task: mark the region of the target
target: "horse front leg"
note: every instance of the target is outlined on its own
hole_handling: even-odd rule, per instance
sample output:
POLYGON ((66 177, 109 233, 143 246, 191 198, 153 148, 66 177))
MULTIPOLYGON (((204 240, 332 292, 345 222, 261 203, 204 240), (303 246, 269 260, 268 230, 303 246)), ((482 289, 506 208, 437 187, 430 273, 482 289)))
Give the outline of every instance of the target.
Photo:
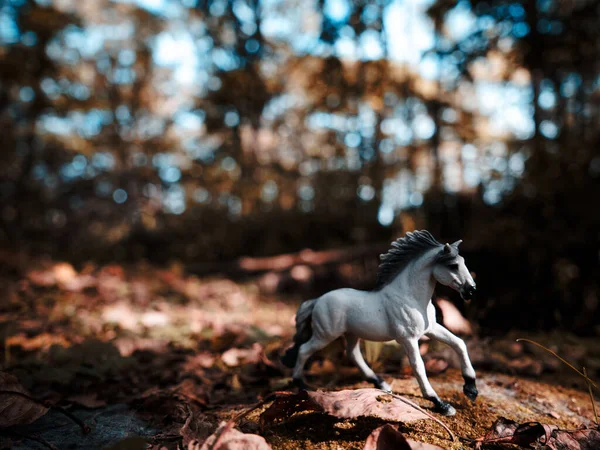
POLYGON ((397 341, 404 346, 411 366, 419 385, 424 398, 433 402, 436 411, 446 416, 453 416, 457 411, 447 402, 441 400, 430 384, 427 378, 424 364, 419 351, 418 339, 407 339, 397 341))
POLYGON ((452 333, 440 324, 436 324, 433 328, 431 332, 427 333, 427 336, 449 345, 458 355, 460 359, 461 369, 464 381, 463 392, 471 401, 475 401, 478 395, 478 391, 476 387, 476 374, 470 360, 465 342, 452 333))

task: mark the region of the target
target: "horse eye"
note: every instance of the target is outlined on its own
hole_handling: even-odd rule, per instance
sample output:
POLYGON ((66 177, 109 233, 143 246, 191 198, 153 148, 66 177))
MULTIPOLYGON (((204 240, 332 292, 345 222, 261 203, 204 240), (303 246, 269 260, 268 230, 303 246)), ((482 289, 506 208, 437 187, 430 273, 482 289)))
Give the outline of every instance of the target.
POLYGON ((451 269, 454 270, 458 269, 459 265, 458 263, 454 263, 447 266, 451 269))

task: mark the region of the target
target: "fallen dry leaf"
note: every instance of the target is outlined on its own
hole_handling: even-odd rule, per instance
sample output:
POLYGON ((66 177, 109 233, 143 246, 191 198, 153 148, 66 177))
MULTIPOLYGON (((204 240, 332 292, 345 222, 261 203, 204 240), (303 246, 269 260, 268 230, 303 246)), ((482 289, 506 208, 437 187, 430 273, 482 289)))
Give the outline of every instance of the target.
POLYGON ((520 424, 504 417, 500 417, 495 421, 490 430, 484 437, 477 441, 475 448, 478 449, 484 444, 495 443, 502 443, 513 444, 525 447, 535 442, 542 436, 549 437, 551 429, 547 429, 541 424, 537 422, 533 422, 524 424, 520 424))
POLYGON ((188 450, 271 450, 271 446, 267 443, 263 437, 255 434, 249 434, 243 433, 233 428, 229 422, 221 422, 219 427, 201 446, 197 441, 193 441, 188 444, 188 450))
POLYGON ((403 434, 397 430, 397 427, 387 424, 376 429, 370 434, 365 443, 363 450, 444 450, 440 447, 435 445, 415 441, 405 438, 403 434))
POLYGON ((68 397, 67 400, 73 402, 86 408, 92 409, 101 407, 106 406, 106 401, 99 399, 97 393, 86 394, 73 396, 68 397))
POLYGON ((595 450, 600 449, 600 429, 584 429, 571 431, 557 430, 559 429, 553 431, 549 440, 546 444, 547 447, 552 450, 595 450))
POLYGON ((0 372, 0 428, 5 428, 16 425, 25 425, 33 422, 47 413, 49 409, 43 405, 31 399, 26 391, 15 376, 4 372, 0 372))
POLYGON ((472 327, 470 323, 460 312, 455 305, 446 299, 440 298, 436 302, 442 314, 443 319, 441 323, 453 333, 465 335, 472 335, 473 333, 472 327))
POLYGON ((544 424, 537 422, 532 422, 521 424, 501 416, 492 426, 492 427, 485 437, 477 439, 475 448, 478 449, 485 444, 512 444, 527 448, 541 445, 551 450, 594 450, 600 448, 600 430, 591 428, 584 428, 576 430, 560 430, 556 426, 544 424))
POLYGON ((386 420, 401 422, 410 422, 429 418, 428 416, 394 396, 386 394, 379 390, 371 388, 347 390, 332 392, 319 391, 313 392, 302 391, 297 394, 287 393, 280 393, 272 404, 261 416, 261 422, 266 423, 280 421, 290 417, 295 413, 303 411, 309 411, 322 412, 338 418, 350 419, 363 416, 376 417, 386 420))
POLYGON ((261 355, 263 351, 262 346, 258 343, 254 343, 250 349, 246 349, 232 348, 224 352, 221 357, 222 361, 229 367, 235 367, 244 364, 254 364, 258 363, 261 359, 261 355))

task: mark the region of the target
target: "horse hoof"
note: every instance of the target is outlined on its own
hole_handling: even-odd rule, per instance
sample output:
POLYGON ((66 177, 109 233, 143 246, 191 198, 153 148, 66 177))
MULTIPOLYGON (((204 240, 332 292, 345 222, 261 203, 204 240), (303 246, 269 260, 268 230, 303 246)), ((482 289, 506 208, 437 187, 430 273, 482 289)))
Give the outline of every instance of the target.
POLYGON ((434 404, 434 411, 439 413, 445 416, 453 416, 457 413, 456 412, 455 408, 449 403, 439 399, 435 399, 437 400, 433 400, 434 404))
POLYGON ((376 388, 384 391, 388 393, 392 393, 392 391, 391 386, 380 377, 376 376, 375 378, 369 378, 368 381, 374 384, 376 388))
POLYGON ((475 380, 473 379, 471 380, 466 380, 466 381, 463 387, 463 392, 468 399, 472 401, 475 401, 478 395, 478 391, 475 384, 475 380))
POLYGON ((377 386, 377 388, 386 392, 387 393, 392 393, 392 389, 390 385, 387 382, 383 381, 377 386))

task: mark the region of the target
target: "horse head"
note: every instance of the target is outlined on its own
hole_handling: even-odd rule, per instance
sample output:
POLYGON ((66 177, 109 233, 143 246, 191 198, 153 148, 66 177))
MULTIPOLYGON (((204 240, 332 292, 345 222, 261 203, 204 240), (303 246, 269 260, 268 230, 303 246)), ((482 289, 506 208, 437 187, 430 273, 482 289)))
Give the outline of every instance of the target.
POLYGON ((462 241, 460 240, 450 244, 446 243, 439 252, 435 260, 433 271, 433 275, 436 281, 457 291, 465 301, 472 299, 476 291, 476 285, 466 265, 463 257, 459 255, 458 247, 462 241))

